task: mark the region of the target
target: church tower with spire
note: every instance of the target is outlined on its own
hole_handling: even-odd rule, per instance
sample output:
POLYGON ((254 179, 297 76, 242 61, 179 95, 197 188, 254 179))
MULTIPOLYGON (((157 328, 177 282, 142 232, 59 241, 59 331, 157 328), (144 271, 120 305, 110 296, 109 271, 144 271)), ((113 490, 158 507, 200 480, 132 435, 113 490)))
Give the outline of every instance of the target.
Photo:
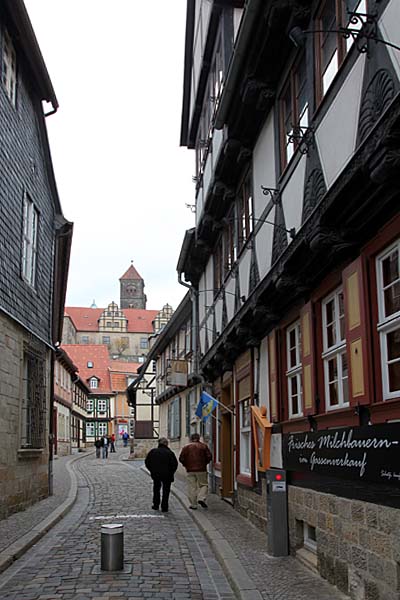
POLYGON ((130 308, 146 309, 146 304, 147 298, 144 292, 144 281, 133 265, 133 261, 131 261, 131 265, 129 268, 120 279, 120 309, 130 308))

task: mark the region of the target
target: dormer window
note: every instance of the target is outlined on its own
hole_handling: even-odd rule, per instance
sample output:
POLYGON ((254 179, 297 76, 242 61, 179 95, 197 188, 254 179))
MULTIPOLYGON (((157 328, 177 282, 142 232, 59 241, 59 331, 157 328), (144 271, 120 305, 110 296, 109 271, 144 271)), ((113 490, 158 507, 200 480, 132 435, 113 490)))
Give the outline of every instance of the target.
POLYGON ((89 382, 89 385, 91 389, 97 389, 98 387, 98 379, 96 377, 92 377, 89 382))
POLYGON ((92 361, 88 361, 87 364, 87 368, 93 368, 93 363, 92 361))

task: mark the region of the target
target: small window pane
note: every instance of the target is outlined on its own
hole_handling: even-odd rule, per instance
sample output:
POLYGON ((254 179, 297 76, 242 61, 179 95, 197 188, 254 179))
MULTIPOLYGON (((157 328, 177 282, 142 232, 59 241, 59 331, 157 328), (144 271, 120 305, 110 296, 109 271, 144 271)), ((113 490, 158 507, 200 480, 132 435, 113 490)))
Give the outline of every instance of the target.
POLYGON ((399 258, 398 251, 396 250, 382 261, 383 285, 385 287, 399 279, 399 258))
POLYGON ((400 328, 387 334, 387 348, 388 360, 394 360, 400 358, 400 328))
POLYGON ((398 362, 393 363, 388 366, 389 378, 389 391, 392 392, 400 391, 400 361, 396 361, 398 362))

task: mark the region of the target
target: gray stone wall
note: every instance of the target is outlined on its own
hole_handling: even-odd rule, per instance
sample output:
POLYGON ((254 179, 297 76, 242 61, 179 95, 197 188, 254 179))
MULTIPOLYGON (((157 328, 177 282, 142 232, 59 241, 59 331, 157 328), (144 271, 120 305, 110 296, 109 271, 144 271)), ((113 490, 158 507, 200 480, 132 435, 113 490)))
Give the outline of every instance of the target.
POLYGON ((289 522, 291 551, 295 553, 303 544, 301 521, 315 527, 316 531, 318 570, 321 575, 355 600, 400 600, 400 510, 355 500, 351 500, 298 487, 289 486, 289 522))
POLYGON ((239 484, 235 499, 235 507, 240 513, 254 524, 262 531, 266 532, 267 522, 266 488, 266 481, 264 477, 260 482, 261 486, 261 493, 255 492, 252 488, 248 488, 239 484))
MULTIPOLYGON (((48 465, 49 455, 48 450, 49 388, 46 393, 46 401, 47 411, 45 417, 45 430, 46 447, 41 451, 36 451, 31 455, 21 452, 20 443, 20 424, 22 389, 23 344, 31 342, 31 336, 24 330, 0 311, 0 435, 2 442, 0 446, 0 519, 24 509, 29 505, 47 496, 49 487, 48 476, 48 465)), ((50 381, 50 351, 47 352, 47 381, 50 381)))

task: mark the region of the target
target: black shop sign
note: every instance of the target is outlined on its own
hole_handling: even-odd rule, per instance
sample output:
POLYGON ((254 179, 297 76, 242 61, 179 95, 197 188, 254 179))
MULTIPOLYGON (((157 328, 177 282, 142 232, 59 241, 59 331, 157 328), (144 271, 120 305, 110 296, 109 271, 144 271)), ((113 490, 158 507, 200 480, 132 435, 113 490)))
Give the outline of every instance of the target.
POLYGON ((356 481, 370 481, 393 485, 400 486, 400 423, 324 430, 316 432, 285 434, 283 438, 283 456, 284 468, 290 471, 305 471, 335 477, 352 479, 356 481))

